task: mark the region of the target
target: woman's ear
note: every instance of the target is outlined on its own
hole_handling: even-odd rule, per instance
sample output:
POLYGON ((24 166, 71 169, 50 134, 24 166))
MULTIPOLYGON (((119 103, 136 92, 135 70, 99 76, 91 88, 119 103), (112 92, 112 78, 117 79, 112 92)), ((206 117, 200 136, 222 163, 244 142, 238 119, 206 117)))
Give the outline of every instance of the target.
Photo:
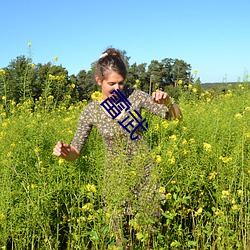
POLYGON ((100 78, 101 77, 95 76, 95 80, 97 84, 101 86, 102 84, 102 82, 100 78))

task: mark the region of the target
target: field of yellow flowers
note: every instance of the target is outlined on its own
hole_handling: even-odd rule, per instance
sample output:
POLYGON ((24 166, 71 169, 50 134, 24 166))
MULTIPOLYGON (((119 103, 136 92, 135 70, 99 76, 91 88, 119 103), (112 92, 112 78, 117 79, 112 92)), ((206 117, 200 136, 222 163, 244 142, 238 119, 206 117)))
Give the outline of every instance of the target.
MULTIPOLYGON (((248 84, 239 84, 235 87, 229 87, 227 91, 217 95, 205 90, 199 95, 194 91, 180 97, 179 104, 185 118, 181 121, 167 121, 147 113, 142 114, 147 117, 149 126, 146 136, 151 148, 151 157, 155 160, 157 168, 155 174, 160 177, 159 192, 162 196, 160 224, 155 228, 151 236, 145 229, 151 222, 146 218, 140 219, 139 215, 130 221, 131 230, 128 239, 128 244, 133 242, 133 249, 148 249, 249 249, 250 241, 250 89, 248 84)), ((74 162, 66 162, 52 155, 53 147, 58 140, 71 142, 80 114, 87 102, 81 102, 76 105, 67 106, 62 104, 57 109, 53 104, 53 98, 48 98, 46 109, 38 101, 35 105, 28 100, 21 105, 11 101, 7 115, 4 106, 0 106, 0 150, 1 154, 0 183, 0 249, 120 249, 115 246, 116 232, 111 227, 114 212, 103 209, 101 193, 103 183, 104 151, 102 140, 96 129, 92 130, 91 135, 79 159, 74 162)), ((138 165, 128 170, 121 168, 121 161, 117 160, 114 164, 114 170, 124 171, 123 176, 113 178, 109 185, 109 190, 114 202, 124 193, 124 186, 137 175, 138 165), (119 178, 125 178, 123 183, 119 178)), ((136 164, 140 164, 146 156, 140 155, 136 164)))

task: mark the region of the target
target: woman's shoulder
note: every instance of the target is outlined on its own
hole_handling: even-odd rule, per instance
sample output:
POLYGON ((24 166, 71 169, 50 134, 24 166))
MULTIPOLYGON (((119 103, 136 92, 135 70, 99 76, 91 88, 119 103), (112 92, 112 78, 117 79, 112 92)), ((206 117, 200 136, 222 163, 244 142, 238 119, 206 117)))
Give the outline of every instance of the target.
POLYGON ((141 90, 130 88, 124 90, 126 98, 127 97, 133 97, 137 98, 141 96, 146 97, 144 96, 149 96, 147 93, 141 90))
POLYGON ((100 105, 100 102, 98 101, 93 101, 89 102, 83 109, 82 112, 85 113, 90 113, 96 110, 97 110, 100 105))

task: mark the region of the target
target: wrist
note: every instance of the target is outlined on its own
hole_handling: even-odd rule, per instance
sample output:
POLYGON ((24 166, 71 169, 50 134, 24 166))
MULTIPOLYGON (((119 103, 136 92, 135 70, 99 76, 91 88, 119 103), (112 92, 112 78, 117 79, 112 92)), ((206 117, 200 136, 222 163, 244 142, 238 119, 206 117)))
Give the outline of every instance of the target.
POLYGON ((168 108, 174 105, 175 103, 170 97, 166 102, 165 104, 168 108))

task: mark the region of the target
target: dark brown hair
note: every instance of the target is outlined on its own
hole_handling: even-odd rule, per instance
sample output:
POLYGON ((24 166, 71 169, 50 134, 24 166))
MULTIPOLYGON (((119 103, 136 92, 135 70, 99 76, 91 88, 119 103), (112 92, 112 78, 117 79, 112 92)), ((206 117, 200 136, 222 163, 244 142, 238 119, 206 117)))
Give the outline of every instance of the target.
POLYGON ((119 50, 112 48, 108 48, 107 50, 103 52, 96 64, 95 69, 95 76, 98 76, 100 79, 102 81, 107 78, 108 74, 110 71, 114 71, 121 75, 124 79, 125 81, 127 74, 127 70, 122 54, 119 50))

